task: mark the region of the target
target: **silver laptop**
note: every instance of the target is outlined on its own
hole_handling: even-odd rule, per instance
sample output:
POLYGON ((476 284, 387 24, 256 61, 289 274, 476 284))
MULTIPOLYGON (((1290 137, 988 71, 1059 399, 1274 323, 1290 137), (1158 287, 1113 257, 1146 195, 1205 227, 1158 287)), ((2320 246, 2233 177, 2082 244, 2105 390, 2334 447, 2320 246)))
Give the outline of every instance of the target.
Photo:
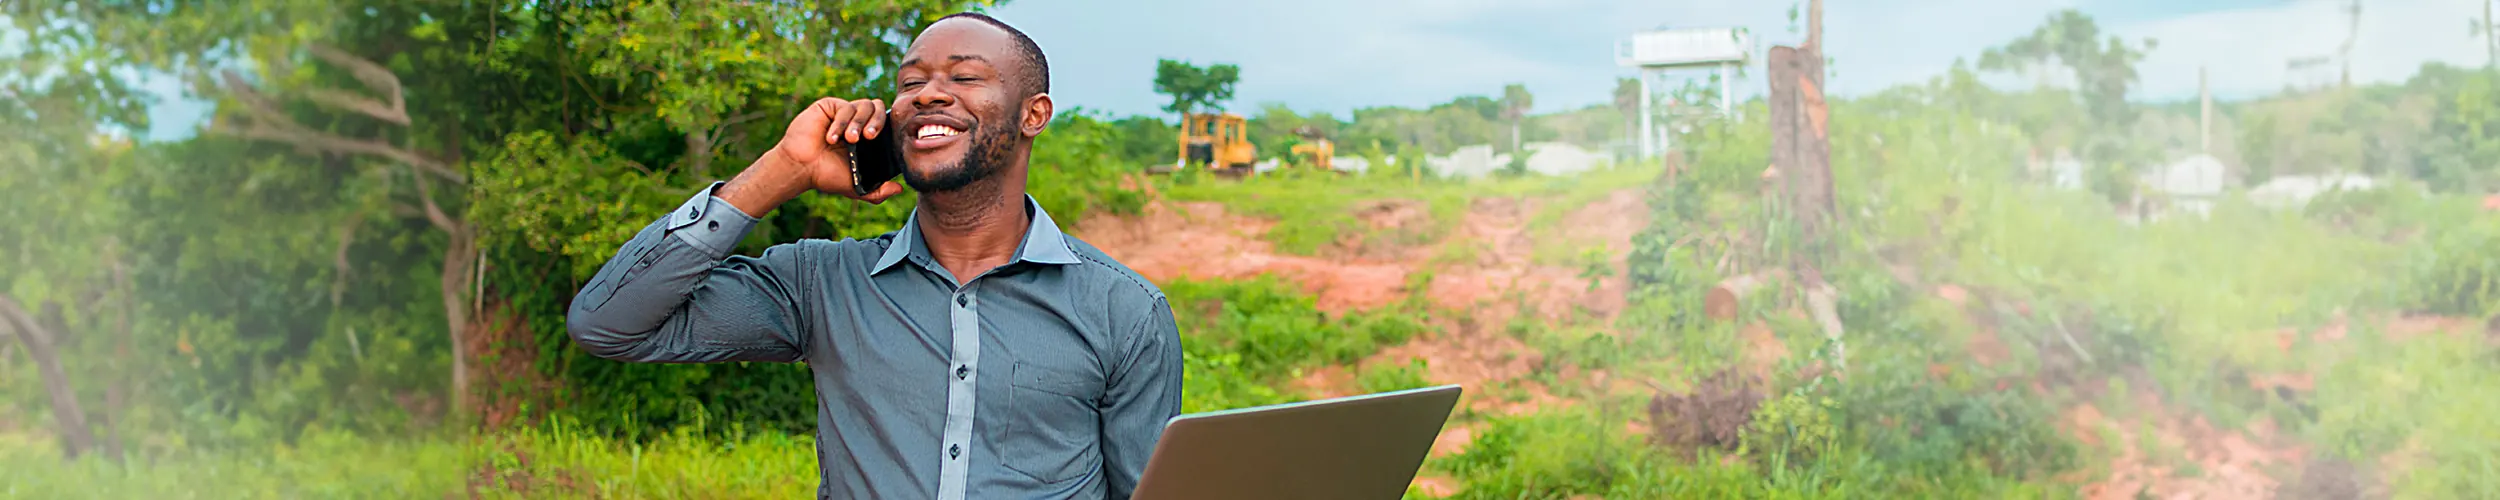
POLYGON ((1402 391, 1178 416, 1169 421, 1135 491, 1135 500, 1313 499, 1394 500, 1402 496, 1419 469, 1462 391, 1458 384, 1402 391))

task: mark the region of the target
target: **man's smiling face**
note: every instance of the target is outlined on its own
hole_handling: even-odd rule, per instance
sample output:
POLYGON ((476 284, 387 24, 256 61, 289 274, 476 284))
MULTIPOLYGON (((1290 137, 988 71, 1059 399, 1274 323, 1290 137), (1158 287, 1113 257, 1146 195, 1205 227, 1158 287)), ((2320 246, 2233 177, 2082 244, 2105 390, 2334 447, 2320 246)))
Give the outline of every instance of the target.
POLYGON ((902 176, 909 185, 922 192, 951 192, 995 175, 1012 161, 1025 101, 1034 91, 1025 88, 1021 72, 1030 70, 1010 34, 984 23, 967 19, 947 19, 927 28, 912 42, 897 73, 898 94, 893 105, 893 129, 905 166, 902 176))

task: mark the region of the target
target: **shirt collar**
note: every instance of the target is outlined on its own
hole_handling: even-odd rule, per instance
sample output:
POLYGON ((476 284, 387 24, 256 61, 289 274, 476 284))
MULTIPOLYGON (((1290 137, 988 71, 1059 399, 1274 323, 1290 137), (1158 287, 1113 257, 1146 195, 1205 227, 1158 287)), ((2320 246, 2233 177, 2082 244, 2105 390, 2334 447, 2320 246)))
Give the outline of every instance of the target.
MULTIPOLYGON (((1028 262, 1044 264, 1079 264, 1079 260, 1070 248, 1065 236, 1053 220, 1028 193, 1025 197, 1025 205, 1032 218, 1015 254, 1015 262, 1028 262)), ((881 273, 910 257, 927 258, 928 254, 917 224, 917 209, 911 212, 902 228, 894 234, 893 241, 871 269, 871 275, 881 273)))

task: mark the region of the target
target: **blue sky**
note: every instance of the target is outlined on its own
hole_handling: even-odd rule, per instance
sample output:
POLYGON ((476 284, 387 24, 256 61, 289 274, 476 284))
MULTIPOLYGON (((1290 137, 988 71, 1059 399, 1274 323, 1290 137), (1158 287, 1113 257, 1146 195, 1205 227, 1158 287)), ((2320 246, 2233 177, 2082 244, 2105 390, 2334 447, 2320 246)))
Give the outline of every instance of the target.
MULTIPOLYGON (((1166 99, 1150 90, 1157 58, 1239 64, 1243 74, 1232 109, 1250 110, 1267 101, 1340 114, 1366 105, 1426 106, 1462 95, 1495 95, 1505 83, 1524 83, 1534 94, 1539 113, 1609 102, 1614 78, 1634 74, 1611 60, 1613 43, 1639 30, 1661 27, 1746 27, 1757 36, 1757 49, 1803 41, 1788 31, 1791 2, 1724 0, 1015 0, 991 12, 1035 37, 1053 62, 1055 95, 1062 109, 1077 107, 1119 114, 1158 114, 1166 99)), ((1988 47, 2026 34, 2051 12, 2073 7, 2095 17, 2105 30, 2132 39, 2151 37, 2161 41, 2142 66, 2138 100, 2193 99, 2199 66, 2207 68, 2216 94, 2224 99, 2272 94, 2293 83, 2313 83, 2332 74, 2287 74, 2286 59, 2334 53, 2348 29, 2339 0, 1917 0, 1885 1, 1829 0, 1825 19, 1832 92, 1848 96, 1926 80, 1988 47)), ((2355 52, 2354 77, 2361 82, 2400 81, 2428 60, 2480 65, 2487 55, 2468 33, 2469 19, 2481 15, 2481 0, 2368 0, 2355 52)), ((187 137, 208 111, 204 102, 175 100, 155 109, 155 138, 187 137)), ((1740 97, 1760 92, 1759 70, 1737 82, 1740 97)), ((168 95, 180 92, 178 81, 149 81, 168 95)))
MULTIPOLYGON (((1609 101, 1613 78, 1634 74, 1612 63, 1612 44, 1634 32, 1655 27, 1746 27, 1757 36, 1757 49, 1801 42, 1804 35, 1789 33, 1789 1, 1471 0, 1015 0, 991 12, 1033 36, 1053 61, 1055 96, 1061 104, 1124 114, 1157 113, 1168 100, 1151 92, 1152 68, 1159 57, 1239 64, 1243 74, 1232 109, 1247 110, 1267 101, 1338 113, 1373 105, 1424 106, 1468 94, 1493 95, 1506 83, 1523 83, 1535 94, 1537 111, 1556 111, 1609 101)), ((2095 17, 2105 30, 2132 39, 2154 37, 2162 42, 2142 66, 2141 100, 2192 99, 2198 66, 2207 66, 2217 94, 2226 98, 2262 95, 2317 75, 2286 75, 2285 59, 2333 53, 2347 31, 2340 0, 1940 0, 1872 1, 1830 0, 1826 7, 1827 54, 1834 58, 1833 92, 1856 94, 1925 80, 1986 48, 2026 34, 2051 12, 2073 7, 2095 17)), ((2481 0, 2369 0, 2355 51, 2355 78, 2362 81, 2402 80, 2427 60, 2480 64, 2486 55, 2468 34, 2469 18, 2481 15, 2481 0)), ((1760 92, 1759 70, 1739 83, 1740 96, 1760 92)))

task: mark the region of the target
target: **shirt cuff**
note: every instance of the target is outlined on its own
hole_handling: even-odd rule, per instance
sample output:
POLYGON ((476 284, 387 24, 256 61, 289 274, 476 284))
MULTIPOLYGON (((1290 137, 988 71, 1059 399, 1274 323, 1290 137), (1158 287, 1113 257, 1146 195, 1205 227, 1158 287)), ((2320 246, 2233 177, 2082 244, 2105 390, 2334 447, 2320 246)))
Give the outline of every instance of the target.
POLYGON ((724 182, 715 182, 698 193, 668 215, 664 224, 670 235, 685 243, 708 252, 715 258, 725 257, 758 221, 715 195, 724 182))

